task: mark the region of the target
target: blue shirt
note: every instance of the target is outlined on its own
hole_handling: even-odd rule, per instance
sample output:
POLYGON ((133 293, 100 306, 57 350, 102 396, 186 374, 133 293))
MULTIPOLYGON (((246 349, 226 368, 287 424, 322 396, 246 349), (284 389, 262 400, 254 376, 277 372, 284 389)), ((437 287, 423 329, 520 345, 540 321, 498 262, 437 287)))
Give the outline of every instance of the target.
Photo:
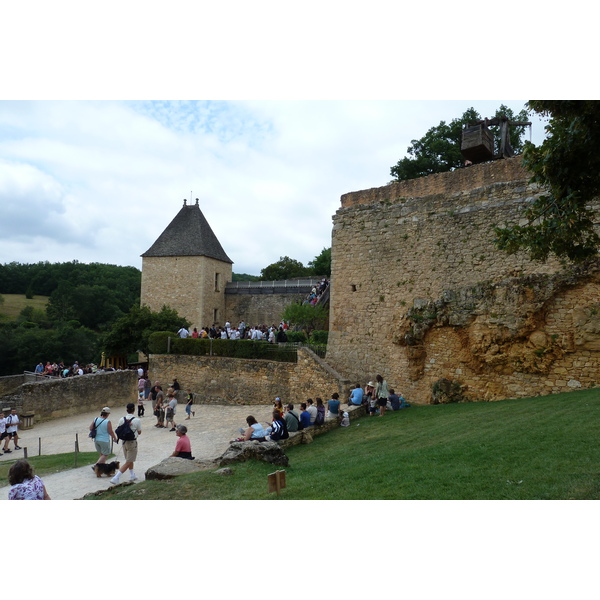
POLYGON ((340 405, 340 401, 331 399, 328 402, 328 408, 331 414, 334 415, 338 415, 338 413, 340 405))
POLYGON ((310 420, 310 413, 306 410, 301 412, 300 417, 300 421, 304 428, 306 428, 310 426, 311 425, 310 420))
POLYGON ((352 390, 350 398, 350 402, 355 405, 361 405, 364 393, 364 392, 362 388, 356 388, 352 390))

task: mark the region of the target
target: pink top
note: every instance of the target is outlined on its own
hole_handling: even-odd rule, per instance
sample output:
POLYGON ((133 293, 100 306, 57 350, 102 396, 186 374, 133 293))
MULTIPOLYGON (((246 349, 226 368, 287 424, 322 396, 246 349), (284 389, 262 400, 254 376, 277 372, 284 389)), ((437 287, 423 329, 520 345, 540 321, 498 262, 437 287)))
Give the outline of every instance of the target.
POLYGON ((191 452, 191 443, 189 437, 186 435, 181 435, 178 439, 176 444, 175 451, 180 452, 191 452))

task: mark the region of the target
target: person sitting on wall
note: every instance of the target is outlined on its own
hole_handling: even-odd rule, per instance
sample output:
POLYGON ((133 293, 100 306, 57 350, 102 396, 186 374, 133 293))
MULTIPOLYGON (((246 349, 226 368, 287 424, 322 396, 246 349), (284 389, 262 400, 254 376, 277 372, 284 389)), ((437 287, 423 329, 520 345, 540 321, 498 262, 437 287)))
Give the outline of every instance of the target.
POLYGON ((187 427, 181 424, 176 426, 176 431, 177 441, 174 452, 171 455, 171 457, 176 457, 193 460, 194 458, 191 452, 191 443, 189 438, 187 435, 187 427))
POLYGON ((301 409, 300 420, 301 423, 303 428, 307 428, 310 427, 311 423, 311 415, 309 411, 307 409, 307 404, 305 403, 301 403, 300 405, 301 409))
POLYGON ((246 418, 246 421, 248 426, 245 430, 240 427, 240 431, 244 436, 236 439, 236 441, 246 441, 255 440, 261 442, 265 440, 267 434, 265 429, 263 428, 262 424, 258 423, 254 416, 251 415, 246 418))
POLYGON ((339 398, 339 394, 336 392, 332 394, 331 398, 328 402, 328 408, 329 416, 337 418, 339 415, 340 403, 339 398))
POLYGON ((355 387, 351 392, 348 403, 349 406, 359 406, 363 403, 363 399, 364 393, 359 383, 357 383, 355 387))
POLYGON ((285 421, 281 415, 280 410, 273 410, 273 420, 271 426, 266 428, 267 435, 266 436, 266 441, 276 441, 283 440, 289 438, 289 435, 285 421))
POLYGON ((285 420, 289 432, 296 432, 299 430, 300 422, 300 417, 294 409, 294 405, 290 403, 286 405, 285 420))

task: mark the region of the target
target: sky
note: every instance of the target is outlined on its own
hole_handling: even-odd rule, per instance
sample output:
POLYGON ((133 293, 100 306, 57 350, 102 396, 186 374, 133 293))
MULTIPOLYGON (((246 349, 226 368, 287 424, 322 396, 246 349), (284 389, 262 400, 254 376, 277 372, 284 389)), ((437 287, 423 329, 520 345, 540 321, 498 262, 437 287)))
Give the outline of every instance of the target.
MULTIPOLYGON (((306 265, 331 244, 332 221, 343 193, 382 186, 391 181, 390 167, 407 154, 411 140, 421 138, 431 126, 456 118, 472 106, 484 117, 491 117, 502 103, 518 113, 526 101, 502 99, 494 101, 452 100, 278 100, 222 101, 208 100, 160 101, 78 100, 10 100, 0 101, 0 263, 19 262, 23 263, 79 261, 128 265, 141 268, 141 255, 151 246, 184 204, 198 198, 201 209, 232 262, 234 272, 258 275, 262 269, 286 255, 306 265)), ((532 126, 531 139, 538 144, 543 138, 543 124, 537 119, 532 126)))

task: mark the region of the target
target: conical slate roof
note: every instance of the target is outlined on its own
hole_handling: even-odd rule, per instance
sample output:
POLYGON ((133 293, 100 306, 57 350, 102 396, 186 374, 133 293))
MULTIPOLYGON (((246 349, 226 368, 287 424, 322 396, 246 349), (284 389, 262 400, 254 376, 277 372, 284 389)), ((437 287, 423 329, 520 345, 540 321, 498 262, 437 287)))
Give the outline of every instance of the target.
POLYGON ((229 263, 233 263, 226 254, 199 207, 198 198, 196 204, 188 206, 185 200, 183 207, 151 247, 141 256, 146 257, 189 256, 205 256, 229 263))

